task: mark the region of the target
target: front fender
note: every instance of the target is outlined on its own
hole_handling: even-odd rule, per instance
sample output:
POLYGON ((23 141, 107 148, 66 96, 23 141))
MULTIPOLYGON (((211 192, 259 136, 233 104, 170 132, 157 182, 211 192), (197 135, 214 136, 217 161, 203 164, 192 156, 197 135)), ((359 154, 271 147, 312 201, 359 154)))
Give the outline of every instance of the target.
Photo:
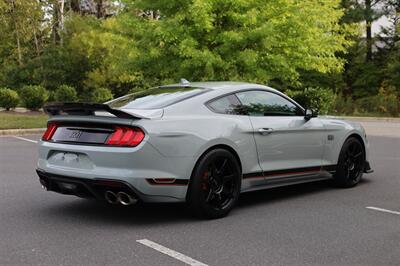
POLYGON ((323 121, 325 128, 327 132, 327 137, 324 152, 323 165, 336 165, 338 161, 339 155, 342 147, 345 141, 351 136, 355 135, 361 139, 364 145, 366 154, 366 161, 369 157, 369 144, 365 132, 364 128, 359 123, 342 120, 334 119, 324 119, 323 121))

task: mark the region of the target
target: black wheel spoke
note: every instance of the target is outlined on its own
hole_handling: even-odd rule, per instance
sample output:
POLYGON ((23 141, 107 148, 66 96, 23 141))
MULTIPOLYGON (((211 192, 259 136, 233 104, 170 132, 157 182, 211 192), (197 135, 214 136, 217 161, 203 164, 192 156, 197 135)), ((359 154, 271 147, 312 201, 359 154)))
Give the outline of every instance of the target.
POLYGON ((358 184, 362 177, 364 170, 365 154, 365 150, 363 146, 362 140, 360 140, 356 137, 350 136, 344 143, 341 150, 339 155, 337 169, 335 173, 333 174, 334 182, 338 185, 342 187, 352 187, 358 184))
POLYGON ((221 175, 223 173, 228 162, 228 159, 225 158, 221 166, 217 172, 217 173, 221 175))
POLYGON ((218 208, 222 208, 223 204, 222 198, 220 193, 216 193, 218 194, 215 194, 216 204, 218 208))
POLYGON ((192 210, 195 214, 203 217, 218 218, 227 215, 234 206, 238 199, 240 193, 241 177, 241 170, 239 162, 232 153, 224 149, 218 148, 209 151, 201 156, 193 171, 193 173, 188 191, 187 201, 192 210))
POLYGON ((350 180, 356 180, 358 179, 361 172, 363 161, 363 153, 364 155, 363 149, 360 144, 356 142, 357 143, 352 143, 348 148, 347 152, 346 153, 344 166, 345 168, 346 178, 350 180))
POLYGON ((209 163, 207 169, 203 175, 203 193, 205 202, 209 205, 217 209, 222 209, 229 205, 230 202, 235 198, 234 194, 236 190, 234 186, 237 186, 236 178, 238 178, 239 174, 234 166, 234 162, 230 158, 224 157, 220 157, 215 159, 209 163))
POLYGON ((347 178, 351 178, 351 171, 349 167, 347 167, 346 170, 346 176, 347 178))
POLYGON ((209 174, 213 177, 217 176, 218 174, 217 168, 214 162, 213 162, 210 167, 210 173, 212 174, 209 174))
POLYGON ((208 203, 213 200, 214 196, 215 195, 211 189, 210 189, 206 198, 205 201, 208 203))

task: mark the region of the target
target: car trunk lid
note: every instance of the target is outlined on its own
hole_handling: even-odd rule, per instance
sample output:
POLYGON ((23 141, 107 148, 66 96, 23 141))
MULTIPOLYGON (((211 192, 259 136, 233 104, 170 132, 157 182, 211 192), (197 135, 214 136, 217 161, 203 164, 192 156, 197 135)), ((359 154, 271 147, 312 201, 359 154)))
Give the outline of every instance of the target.
POLYGON ((139 144, 143 139, 145 134, 140 122, 143 119, 148 119, 161 114, 155 111, 151 112, 148 109, 147 112, 127 112, 117 109, 113 109, 105 104, 77 103, 52 103, 44 107, 45 112, 51 116, 48 122, 48 129, 41 140, 59 143, 89 145, 103 145, 129 147, 133 147, 139 144))

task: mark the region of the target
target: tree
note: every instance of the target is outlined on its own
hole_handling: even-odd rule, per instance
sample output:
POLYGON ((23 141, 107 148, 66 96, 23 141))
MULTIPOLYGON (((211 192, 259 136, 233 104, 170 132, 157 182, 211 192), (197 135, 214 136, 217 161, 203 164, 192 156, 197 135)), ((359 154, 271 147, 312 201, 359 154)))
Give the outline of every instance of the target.
POLYGON ((354 45, 349 48, 347 54, 342 56, 346 61, 345 70, 342 76, 346 86, 342 86, 343 94, 356 98, 365 97, 377 94, 380 87, 385 78, 386 72, 387 50, 389 47, 387 44, 388 39, 383 31, 376 33, 374 37, 372 34, 372 26, 375 21, 384 15, 388 15, 388 5, 390 0, 342 0, 342 6, 345 10, 345 14, 340 23, 347 24, 356 24, 359 29, 359 34, 353 36, 354 45))
POLYGON ((387 68, 387 77, 388 83, 396 88, 399 100, 400 100, 400 74, 399 76, 400 70, 400 1, 393 1, 393 8, 394 12, 391 18, 392 26, 391 30, 388 34, 388 36, 391 36, 389 43, 390 43, 390 49, 388 53, 387 68))
POLYGON ((1 36, 0 41, 0 84, 8 83, 8 79, 10 78, 10 73, 14 72, 23 67, 30 58, 39 57, 41 52, 41 33, 46 34, 42 31, 43 25, 43 19, 44 12, 42 8, 42 2, 35 0, 0 0, 0 32, 1 36))
POLYGON ((24 51, 24 47, 32 38, 32 29, 38 27, 38 24, 32 20, 39 11, 39 5, 36 1, 32 0, 25 1, 19 0, 0 0, 0 25, 2 29, 2 35, 7 38, 3 38, 0 41, 8 46, 15 47, 14 51, 16 52, 16 60, 20 66, 23 64, 24 51), (12 46, 11 43, 14 43, 12 46))
POLYGON ((216 1, 206 0, 183 1, 175 0, 170 1, 138 0, 134 6, 142 10, 157 10, 161 14, 159 20, 145 19, 144 27, 138 30, 142 36, 138 41, 139 48, 147 55, 140 58, 142 68, 150 68, 145 75, 155 80, 169 81, 184 77, 190 80, 244 80, 262 83, 268 83, 276 81, 292 85, 298 85, 300 70, 315 71, 320 73, 341 72, 344 62, 335 55, 338 51, 344 52, 350 42, 346 39, 347 29, 340 26, 339 21, 344 12, 338 8, 339 0, 320 0, 318 5, 310 1, 272 0, 267 2, 254 0, 246 1, 220 0, 216 1))

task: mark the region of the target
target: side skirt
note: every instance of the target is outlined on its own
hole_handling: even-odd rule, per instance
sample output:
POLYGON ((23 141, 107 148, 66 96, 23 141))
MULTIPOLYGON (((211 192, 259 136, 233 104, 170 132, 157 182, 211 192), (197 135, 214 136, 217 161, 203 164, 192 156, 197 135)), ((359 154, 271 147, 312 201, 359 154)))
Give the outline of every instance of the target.
POLYGON ((336 169, 336 165, 332 165, 328 166, 323 166, 304 168, 293 169, 273 171, 270 172, 245 174, 243 176, 243 182, 249 181, 254 184, 250 184, 244 189, 242 189, 241 193, 265 189, 285 186, 298 184, 332 179, 332 174, 334 174, 336 169), (251 181, 253 181, 258 181, 254 183, 251 181))

